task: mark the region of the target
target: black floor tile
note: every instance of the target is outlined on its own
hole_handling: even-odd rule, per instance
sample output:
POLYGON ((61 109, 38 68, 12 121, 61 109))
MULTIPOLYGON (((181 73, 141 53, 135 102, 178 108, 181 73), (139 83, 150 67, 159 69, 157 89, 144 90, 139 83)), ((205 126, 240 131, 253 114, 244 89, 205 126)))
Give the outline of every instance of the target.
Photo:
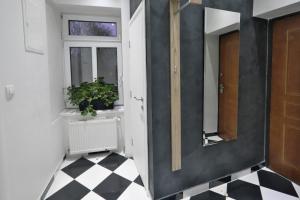
POLYGON ((201 194, 191 197, 190 200, 225 200, 226 198, 226 197, 211 191, 206 191, 208 192, 205 192, 201 194))
POLYGON ((64 187, 60 190, 48 198, 47 200, 79 200, 81 199, 91 191, 79 183, 75 181, 72 181, 71 183, 64 187))
POLYGON ((217 181, 225 183, 227 183, 231 181, 231 176, 229 176, 222 178, 217 180, 217 181))
POLYGON ((246 182, 239 180, 232 182, 227 185, 227 192, 229 196, 230 197, 234 199, 241 200, 262 200, 262 196, 261 194, 260 187, 256 185, 246 182))
POLYGON ((214 187, 216 187, 225 183, 227 183, 231 181, 231 176, 228 176, 214 181, 209 182, 209 187, 210 189, 214 187))
POLYGON ((253 167, 251 167, 251 172, 254 172, 259 170, 263 168, 264 166, 265 168, 265 163, 262 163, 253 167))
POLYGON ((133 181, 136 183, 144 187, 144 185, 140 176, 139 176, 133 181))
POLYGON ((274 173, 268 171, 262 170, 261 170, 257 172, 258 174, 259 181, 261 186, 274 190, 280 192, 293 196, 298 197, 298 195, 292 183, 288 180, 274 173))
POLYGON ((254 172, 260 170, 262 168, 259 166, 255 166, 251 168, 251 172, 254 172))
POLYGON ((84 158, 80 158, 80 159, 71 164, 63 169, 61 170, 70 176, 75 179, 76 178, 83 173, 96 164, 84 158))
POLYGON ((107 200, 116 200, 125 190, 131 183, 132 182, 118 175, 113 173, 94 189, 93 191, 99 195, 107 200))
POLYGON ((205 137, 208 138, 206 137, 218 136, 218 133, 216 132, 214 133, 205 133, 205 137))
POLYGON ((118 168, 121 164, 127 160, 127 158, 118 154, 114 153, 111 154, 104 159, 99 162, 98 164, 112 171, 113 171, 118 168))
POLYGON ((209 182, 209 189, 219 186, 223 184, 224 184, 224 182, 218 181, 213 181, 209 182))

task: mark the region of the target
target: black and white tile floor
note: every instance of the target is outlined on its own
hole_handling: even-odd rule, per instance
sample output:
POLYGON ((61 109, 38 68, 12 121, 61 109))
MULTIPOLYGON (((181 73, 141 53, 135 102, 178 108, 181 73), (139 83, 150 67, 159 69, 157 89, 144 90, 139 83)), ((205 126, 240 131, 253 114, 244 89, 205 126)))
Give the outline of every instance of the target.
POLYGON ((186 198, 185 200, 233 200, 231 199, 240 200, 299 200, 300 194, 300 187, 294 183, 284 178, 267 168, 263 168, 260 170, 252 173, 237 180, 220 185, 212 188, 208 191, 198 195, 190 198, 186 198))
POLYGON ((113 153, 102 153, 79 158, 67 158, 62 165, 55 178, 53 183, 46 196, 46 200, 123 200, 131 200, 135 199, 140 200, 147 200, 151 199, 147 195, 140 177, 138 173, 133 160, 125 157, 121 154, 113 153))
MULTIPOLYGON (((147 194, 136 168, 133 160, 125 157, 121 154, 113 153, 103 153, 79 158, 67 158, 62 165, 56 176, 54 181, 46 196, 46 200, 150 200, 147 194)), ((267 168, 263 168, 237 180, 213 187, 208 191, 198 195, 183 199, 186 200, 250 200, 300 200, 300 187, 288 180, 275 173, 267 168)), ((226 182, 231 180, 223 179, 226 182)))

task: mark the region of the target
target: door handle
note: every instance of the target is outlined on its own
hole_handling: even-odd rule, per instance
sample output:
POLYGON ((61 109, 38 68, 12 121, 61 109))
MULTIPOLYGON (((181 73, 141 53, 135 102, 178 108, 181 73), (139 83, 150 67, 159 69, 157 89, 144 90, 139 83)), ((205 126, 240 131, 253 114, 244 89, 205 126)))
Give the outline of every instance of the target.
POLYGON ((143 97, 136 97, 134 96, 133 98, 138 101, 144 102, 144 101, 143 97))
POLYGON ((219 90, 220 94, 223 94, 224 92, 224 85, 222 84, 219 85, 219 90))

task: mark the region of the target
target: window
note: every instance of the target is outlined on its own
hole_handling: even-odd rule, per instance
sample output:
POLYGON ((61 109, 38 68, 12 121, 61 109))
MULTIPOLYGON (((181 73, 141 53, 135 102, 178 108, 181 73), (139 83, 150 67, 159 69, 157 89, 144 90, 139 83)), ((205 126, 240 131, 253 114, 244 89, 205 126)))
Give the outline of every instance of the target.
MULTIPOLYGON (((85 18, 81 16, 77 18, 73 16, 69 17, 64 17, 64 25, 68 24, 64 29, 65 40, 64 44, 65 60, 65 87, 74 86, 78 86, 83 82, 91 82, 100 77, 104 78, 105 82, 116 85, 118 87, 119 95, 119 101, 115 103, 118 105, 123 105, 123 94, 122 75, 123 73, 122 69, 121 44, 118 36, 119 34, 118 22, 107 19, 107 21, 98 21, 90 21, 91 17, 85 18), (108 37, 113 38, 109 41, 108 37)), ((97 18, 92 18, 96 20, 97 18)))
POLYGON ((103 77, 105 82, 116 85, 118 85, 118 70, 117 53, 117 49, 115 48, 101 47, 103 48, 97 48, 97 76, 99 77, 103 77))
POLYGON ((69 35, 86 36, 102 36, 113 37, 117 37, 117 23, 113 22, 106 22, 86 21, 81 21, 69 20, 69 35))
POLYGON ((120 28, 120 18, 107 18, 101 17, 85 16, 63 15, 63 34, 65 40, 74 41, 74 40, 81 41, 119 41, 119 43, 121 39, 120 34, 121 33, 120 28))
POLYGON ((93 81, 92 70, 92 50, 91 48, 81 47, 71 47, 70 49, 70 53, 71 79, 71 84, 74 86, 78 86, 83 82, 91 82, 93 81))

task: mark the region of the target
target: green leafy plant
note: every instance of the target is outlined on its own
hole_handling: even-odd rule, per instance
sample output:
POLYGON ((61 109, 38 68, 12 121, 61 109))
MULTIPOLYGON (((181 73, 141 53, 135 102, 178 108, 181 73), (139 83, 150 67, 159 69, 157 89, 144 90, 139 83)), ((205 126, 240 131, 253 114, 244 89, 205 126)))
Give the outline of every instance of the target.
POLYGON ((103 78, 98 78, 97 80, 91 83, 81 83, 79 87, 72 86, 67 89, 68 100, 69 100, 71 104, 75 106, 82 107, 81 111, 81 115, 84 116, 89 116, 87 115, 95 116, 97 115, 94 104, 97 100, 103 104, 108 108, 109 107, 113 107, 114 102, 119 99, 118 94, 118 90, 116 86, 112 84, 108 84, 103 81, 103 78))

